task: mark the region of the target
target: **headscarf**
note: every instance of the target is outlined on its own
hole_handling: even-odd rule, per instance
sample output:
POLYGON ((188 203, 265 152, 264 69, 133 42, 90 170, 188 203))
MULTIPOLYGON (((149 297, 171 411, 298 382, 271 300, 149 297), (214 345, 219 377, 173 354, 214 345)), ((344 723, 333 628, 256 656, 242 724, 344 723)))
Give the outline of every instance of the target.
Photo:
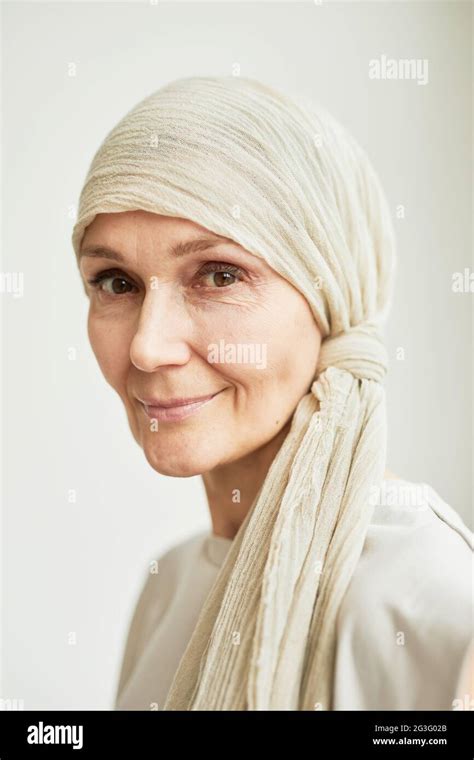
POLYGON ((309 392, 298 402, 287 434, 207 596, 168 693, 164 710, 332 710, 332 678, 336 652, 338 611, 362 550, 375 505, 374 490, 381 487, 386 463, 386 406, 383 382, 389 363, 381 331, 391 303, 395 266, 395 245, 390 213, 380 182, 366 155, 348 131, 322 107, 303 95, 291 97, 249 77, 187 77, 171 82, 142 100, 109 132, 92 160, 81 195, 72 241, 77 256, 84 232, 96 214, 140 210, 188 219, 234 241, 261 258, 300 291, 306 299, 322 335, 318 367, 309 392))

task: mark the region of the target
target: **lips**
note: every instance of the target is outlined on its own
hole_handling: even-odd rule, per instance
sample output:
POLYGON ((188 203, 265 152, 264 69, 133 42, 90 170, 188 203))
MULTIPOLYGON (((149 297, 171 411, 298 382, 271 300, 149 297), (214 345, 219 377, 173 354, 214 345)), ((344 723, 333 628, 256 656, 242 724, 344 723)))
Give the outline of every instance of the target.
POLYGON ((189 398, 182 397, 168 400, 148 399, 139 399, 144 411, 150 419, 154 419, 160 421, 175 421, 187 418, 212 401, 221 391, 205 396, 189 398))
POLYGON ((206 396, 194 397, 178 397, 168 400, 162 400, 150 398, 141 399, 139 400, 147 406, 151 406, 157 408, 171 408, 188 405, 194 403, 207 400, 217 394, 210 394, 206 396))

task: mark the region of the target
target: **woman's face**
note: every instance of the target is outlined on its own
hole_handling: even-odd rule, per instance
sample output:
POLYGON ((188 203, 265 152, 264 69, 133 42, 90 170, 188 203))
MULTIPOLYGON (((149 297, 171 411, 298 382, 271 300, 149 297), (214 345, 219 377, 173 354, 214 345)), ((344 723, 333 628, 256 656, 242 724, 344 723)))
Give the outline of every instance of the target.
POLYGON ((124 404, 132 432, 151 466, 160 473, 177 477, 204 474, 217 466, 238 460, 270 442, 290 419, 300 399, 308 392, 316 370, 321 337, 306 300, 296 289, 258 257, 227 238, 221 237, 188 220, 138 211, 97 215, 86 231, 81 248, 80 269, 90 297, 88 332, 92 348, 107 382, 116 390, 124 404), (177 400, 213 397, 205 402, 159 409, 177 400))

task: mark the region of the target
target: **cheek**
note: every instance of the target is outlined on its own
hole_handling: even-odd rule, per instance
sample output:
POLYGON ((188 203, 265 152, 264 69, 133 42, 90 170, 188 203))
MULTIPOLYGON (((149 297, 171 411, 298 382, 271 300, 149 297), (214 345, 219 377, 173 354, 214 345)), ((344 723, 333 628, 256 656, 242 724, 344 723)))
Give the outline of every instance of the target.
POLYGON ((320 348, 320 334, 307 304, 299 295, 293 297, 285 292, 286 299, 277 299, 276 303, 282 304, 281 308, 273 308, 265 314, 260 326, 259 335, 266 349, 267 363, 266 370, 254 370, 248 377, 255 398, 260 401, 265 400, 265 410, 271 405, 274 412, 280 416, 285 417, 294 410, 300 399, 309 391, 316 372, 320 348))
POLYGON ((195 320, 192 343, 193 349, 217 372, 244 391, 245 397, 251 395, 261 395, 258 388, 267 386, 270 378, 269 342, 272 338, 271 318, 264 308, 223 308, 217 313, 212 313, 195 320))
POLYGON ((221 310, 217 319, 215 313, 201 319, 195 337, 199 336, 199 352, 203 358, 207 357, 209 346, 222 344, 230 349, 227 357, 232 356, 231 346, 237 347, 242 344, 253 348, 254 362, 240 363, 227 358, 221 361, 222 351, 214 351, 219 359, 210 364, 243 391, 246 407, 254 402, 259 407, 263 398, 280 410, 291 407, 307 392, 315 373, 320 343, 319 332, 305 300, 297 293, 285 287, 276 288, 257 305, 247 308, 221 310))
POLYGON ((93 351, 103 375, 110 385, 117 387, 127 370, 129 362, 131 338, 125 329, 121 327, 120 322, 112 321, 108 322, 97 317, 90 311, 88 319, 88 336, 93 351))
POLYGON ((281 325, 279 342, 275 347, 275 355, 278 356, 283 377, 290 382, 304 387, 313 380, 316 371, 320 348, 320 333, 311 315, 298 312, 281 325))
POLYGON ((280 292, 276 288, 268 299, 254 308, 231 310, 227 313, 221 312, 218 316, 212 315, 200 324, 196 334, 201 340, 201 353, 204 354, 211 343, 215 346, 221 339, 226 344, 256 346, 255 355, 266 355, 268 369, 282 376, 290 376, 298 372, 304 367, 311 367, 315 364, 319 352, 320 338, 318 330, 308 306, 301 296, 283 288, 280 292))

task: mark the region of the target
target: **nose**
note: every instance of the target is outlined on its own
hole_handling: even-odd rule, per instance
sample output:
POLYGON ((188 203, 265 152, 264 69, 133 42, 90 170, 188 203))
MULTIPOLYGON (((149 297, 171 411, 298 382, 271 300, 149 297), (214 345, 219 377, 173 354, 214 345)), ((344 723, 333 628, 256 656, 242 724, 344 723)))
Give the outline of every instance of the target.
POLYGON ((190 350, 187 340, 189 329, 189 317, 183 304, 172 289, 160 284, 159 288, 147 292, 143 300, 138 320, 138 326, 130 347, 130 357, 131 361, 137 369, 147 372, 152 372, 163 366, 186 364, 190 357, 190 350))

